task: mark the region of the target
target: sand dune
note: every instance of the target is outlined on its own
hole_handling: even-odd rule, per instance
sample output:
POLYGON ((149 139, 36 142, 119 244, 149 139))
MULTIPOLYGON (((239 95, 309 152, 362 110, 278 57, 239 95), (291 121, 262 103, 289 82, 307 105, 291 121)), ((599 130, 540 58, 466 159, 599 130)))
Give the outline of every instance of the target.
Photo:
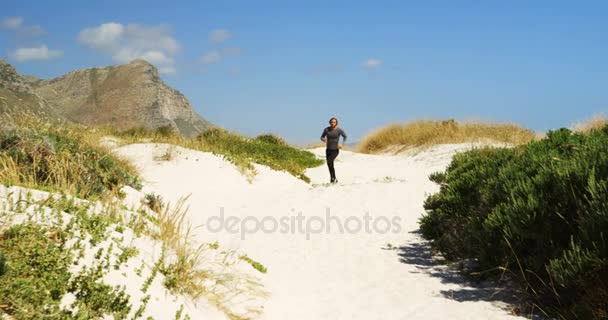
MULTIPOLYGON (((251 183, 223 158, 207 153, 156 144, 136 144, 118 148, 116 152, 130 159, 139 167, 146 182, 143 191, 156 193, 172 203, 189 193, 189 219, 197 228, 199 240, 203 242, 219 241, 222 246, 237 249, 267 267, 268 273, 258 275, 270 295, 263 301, 255 301, 263 319, 508 319, 517 317, 510 315, 491 287, 470 286, 450 267, 437 265, 428 248, 417 232, 417 220, 423 212, 422 204, 426 196, 439 188, 426 177, 432 172, 444 169, 455 152, 469 148, 470 144, 437 146, 425 151, 395 155, 366 155, 343 151, 337 159, 336 168, 339 181, 337 185, 326 184, 329 178, 326 166, 310 169, 306 173, 313 181, 309 185, 287 173, 274 171, 264 166, 256 166, 258 173, 251 183), (168 149, 172 148, 173 158, 169 161, 155 160, 168 149), (219 221, 223 212, 223 227, 219 221)), ((202 319, 208 311, 189 309, 192 319, 202 319)), ((324 149, 312 149, 314 153, 323 158, 324 149)))

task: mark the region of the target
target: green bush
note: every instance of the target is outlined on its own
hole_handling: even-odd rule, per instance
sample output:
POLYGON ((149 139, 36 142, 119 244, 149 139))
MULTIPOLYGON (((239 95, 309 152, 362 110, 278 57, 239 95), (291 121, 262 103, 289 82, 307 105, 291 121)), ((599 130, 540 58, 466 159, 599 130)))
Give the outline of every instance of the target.
POLYGON ((256 140, 272 144, 286 146, 287 144, 284 139, 279 136, 272 134, 264 134, 256 136, 256 140))
POLYGON ((420 220, 422 234, 450 259, 469 259, 476 260, 479 270, 508 270, 521 281, 542 307, 566 318, 600 318, 608 313, 608 214, 608 126, 587 135, 575 134, 566 129, 550 132, 545 139, 514 149, 479 149, 456 155, 444 174, 434 173, 432 179, 441 185, 440 192, 427 198, 424 205, 427 212, 420 220))

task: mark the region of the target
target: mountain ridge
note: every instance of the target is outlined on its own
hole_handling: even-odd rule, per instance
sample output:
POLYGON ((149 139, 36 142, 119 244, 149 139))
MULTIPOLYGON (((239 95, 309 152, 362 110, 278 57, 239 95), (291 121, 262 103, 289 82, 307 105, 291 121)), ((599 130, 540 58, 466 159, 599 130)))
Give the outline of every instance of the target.
POLYGON ((125 130, 144 127, 152 129, 169 126, 184 136, 192 137, 214 125, 196 112, 188 100, 182 93, 163 82, 156 67, 142 59, 137 59, 125 64, 74 70, 66 74, 50 79, 40 79, 20 75, 10 64, 0 60, 0 99, 10 100, 3 109, 0 101, 0 111, 12 113, 22 110, 62 118, 69 121, 92 126, 110 126, 120 130, 125 130))

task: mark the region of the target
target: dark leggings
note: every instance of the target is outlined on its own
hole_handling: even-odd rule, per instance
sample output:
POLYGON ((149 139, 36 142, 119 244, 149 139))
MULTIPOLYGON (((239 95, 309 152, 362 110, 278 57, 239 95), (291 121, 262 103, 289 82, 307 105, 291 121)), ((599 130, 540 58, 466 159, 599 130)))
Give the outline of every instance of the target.
POLYGON ((334 161, 338 155, 339 153, 339 149, 326 149, 326 154, 327 164, 329 169, 331 180, 336 180, 336 178, 334 166, 334 161))

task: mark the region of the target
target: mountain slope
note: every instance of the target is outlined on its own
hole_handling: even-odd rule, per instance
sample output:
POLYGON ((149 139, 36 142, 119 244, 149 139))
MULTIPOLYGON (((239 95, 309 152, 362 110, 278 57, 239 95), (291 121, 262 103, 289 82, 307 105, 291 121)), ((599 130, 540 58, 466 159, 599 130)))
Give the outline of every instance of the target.
POLYGON ((25 112, 34 114, 46 118, 55 120, 64 118, 50 104, 32 90, 31 84, 35 81, 33 78, 20 75, 13 66, 0 59, 0 115, 9 114, 14 114, 20 112, 25 112))
POLYGON ((166 126, 171 126, 185 136, 193 136, 213 125, 195 112, 185 96, 178 91, 171 88, 160 79, 157 69, 148 62, 139 59, 123 65, 77 70, 54 79, 32 82, 33 91, 51 104, 56 106, 58 112, 73 121, 87 125, 107 125, 123 130, 142 127, 155 128, 166 126))

